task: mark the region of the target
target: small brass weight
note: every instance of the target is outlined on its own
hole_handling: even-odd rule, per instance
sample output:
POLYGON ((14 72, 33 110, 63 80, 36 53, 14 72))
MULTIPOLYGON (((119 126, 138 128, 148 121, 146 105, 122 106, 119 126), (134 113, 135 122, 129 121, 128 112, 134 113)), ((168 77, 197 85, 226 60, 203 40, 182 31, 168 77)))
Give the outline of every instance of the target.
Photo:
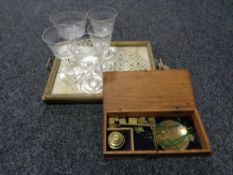
POLYGON ((113 150, 119 149, 123 147, 125 142, 125 138, 123 134, 119 132, 111 132, 108 137, 108 144, 111 149, 115 149, 113 150))

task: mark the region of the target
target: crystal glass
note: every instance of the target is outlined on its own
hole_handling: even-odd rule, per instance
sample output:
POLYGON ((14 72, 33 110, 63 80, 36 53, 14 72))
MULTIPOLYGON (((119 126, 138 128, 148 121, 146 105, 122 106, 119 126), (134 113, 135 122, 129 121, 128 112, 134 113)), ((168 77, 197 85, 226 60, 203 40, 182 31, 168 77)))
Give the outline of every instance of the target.
POLYGON ((60 36, 65 39, 68 40, 74 39, 75 38, 79 38, 84 35, 85 31, 85 27, 87 19, 87 14, 85 10, 81 9, 76 9, 68 8, 61 11, 53 12, 49 17, 50 20, 55 27, 58 31, 60 36))
POLYGON ((100 54, 93 47, 88 35, 84 35, 82 38, 71 40, 68 47, 70 51, 74 56, 74 58, 77 62, 77 63, 83 71, 85 73, 79 83, 80 87, 80 88, 84 93, 89 94, 97 94, 101 92, 102 92, 102 87, 103 85, 102 81, 102 77, 97 72, 97 68, 99 64, 100 60, 100 54))
POLYGON ((100 73, 101 74, 104 72, 114 71, 115 70, 115 66, 113 60, 103 60, 99 65, 96 72, 100 73))
POLYGON ((87 30, 89 34, 90 38, 91 41, 95 51, 99 53, 100 61, 100 63, 97 69, 98 69, 97 71, 101 73, 101 72, 105 72, 113 69, 113 60, 109 58, 114 58, 114 56, 116 53, 116 49, 110 47, 111 39, 112 34, 108 34, 104 36, 102 34, 101 36, 95 33, 94 32, 92 27, 90 26, 88 26, 87 30))
POLYGON ((58 74, 58 75, 60 79, 61 80, 66 83, 66 85, 70 86, 71 87, 75 90, 79 89, 79 87, 77 85, 78 83, 82 78, 84 74, 83 70, 79 67, 77 66, 73 66, 70 68, 69 64, 67 67, 67 65, 62 68, 59 69, 61 69, 58 74))
POLYGON ((70 41, 68 47, 70 52, 74 55, 74 59, 76 60, 78 65, 85 71, 94 71, 99 63, 100 61, 100 55, 93 47, 88 35, 84 35, 83 37, 76 39, 70 41))
POLYGON ((69 50, 68 49, 68 43, 70 42, 60 36, 58 32, 55 27, 49 27, 43 32, 42 37, 43 40, 51 50, 56 58, 63 59, 71 58, 73 56, 69 50))
POLYGON ((110 59, 113 55, 114 54, 113 50, 111 50, 110 46, 115 20, 118 15, 118 13, 116 9, 108 7, 103 6, 99 6, 89 10, 88 13, 88 19, 90 20, 91 26, 92 27, 89 26, 87 30, 93 43, 94 47, 101 49, 103 52, 103 59, 105 60, 110 59))
POLYGON ((89 35, 94 48, 94 49, 102 55, 102 57, 101 59, 105 60, 109 59, 114 55, 114 51, 111 49, 110 48, 112 33, 106 33, 106 35, 100 35, 94 32, 93 28, 91 27, 93 26, 88 26, 87 29, 87 31, 89 35))
POLYGON ((68 47, 69 41, 60 36, 56 28, 54 27, 49 27, 43 32, 42 37, 43 40, 47 45, 53 53, 56 58, 60 59, 64 59, 66 60, 66 64, 61 70, 59 73, 59 76, 61 80, 63 80, 69 84, 68 82, 72 82, 76 81, 78 77, 82 74, 82 71, 81 71, 76 68, 73 67, 75 67, 75 63, 73 60, 73 54, 69 51, 68 47))
POLYGON ((104 35, 112 33, 114 26, 115 20, 118 15, 118 13, 116 9, 109 7, 103 6, 99 6, 94 8, 93 8, 88 11, 88 19, 90 20, 92 27, 93 25, 94 31, 95 33, 99 35, 104 35))
POLYGON ((102 76, 98 74, 93 71, 89 72, 88 72, 81 81, 80 84, 80 88, 84 93, 89 94, 98 94, 102 92, 103 87, 103 83, 102 76))

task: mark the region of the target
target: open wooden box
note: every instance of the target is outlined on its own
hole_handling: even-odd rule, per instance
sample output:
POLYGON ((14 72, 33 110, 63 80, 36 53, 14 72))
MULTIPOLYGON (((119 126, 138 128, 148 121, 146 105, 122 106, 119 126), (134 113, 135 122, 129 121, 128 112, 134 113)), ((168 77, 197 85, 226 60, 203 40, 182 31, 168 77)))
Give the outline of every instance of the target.
POLYGON ((104 73, 104 88, 103 93, 104 115, 104 125, 103 150, 105 158, 123 157, 132 156, 147 156, 170 155, 203 154, 207 154, 211 152, 211 147, 197 108, 193 91, 190 74, 187 70, 163 70, 161 71, 146 71, 124 72, 108 72, 104 73), (187 149, 183 150, 166 150, 159 148, 155 149, 148 147, 144 149, 145 144, 140 140, 137 141, 134 135, 134 131, 128 127, 118 128, 109 128, 109 119, 114 117, 121 118, 131 118, 129 117, 139 118, 143 117, 147 119, 154 117, 155 123, 163 120, 170 119, 170 120, 180 118, 191 123, 196 135, 197 144, 189 145, 187 149), (116 150, 110 149, 108 145, 108 135, 113 131, 123 132, 126 141, 124 149, 116 150))

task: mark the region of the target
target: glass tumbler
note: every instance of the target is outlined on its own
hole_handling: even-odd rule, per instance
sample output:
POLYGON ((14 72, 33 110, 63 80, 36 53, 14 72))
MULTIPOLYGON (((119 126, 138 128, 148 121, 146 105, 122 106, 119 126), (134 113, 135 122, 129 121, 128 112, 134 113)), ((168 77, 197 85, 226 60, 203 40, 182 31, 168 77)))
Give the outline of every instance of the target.
POLYGON ((81 74, 83 73, 78 70, 74 69, 73 54, 69 51, 68 47, 69 41, 60 36, 56 28, 52 26, 52 27, 47 28, 43 33, 42 36, 43 41, 45 42, 52 52, 56 58, 66 60, 66 65, 60 70, 59 74, 58 74, 61 80, 63 80, 68 83, 72 83, 72 82, 76 81, 77 77, 80 77, 80 73, 81 74))
POLYGON ((87 14, 85 10, 81 9, 76 9, 68 8, 60 11, 54 12, 49 16, 49 18, 50 20, 55 27, 58 31, 60 36, 65 39, 68 40, 74 39, 75 38, 79 38, 84 35, 85 31, 85 27, 87 19, 87 14))
POLYGON ((109 57, 113 56, 112 55, 109 50, 111 42, 112 34, 113 33, 107 33, 104 35, 100 35, 97 33, 95 33, 92 27, 93 26, 88 26, 87 29, 87 31, 90 37, 90 39, 95 50, 101 54, 102 56, 101 60, 102 59, 106 60, 110 58, 109 57))
POLYGON ((115 20, 118 15, 118 13, 116 9, 108 7, 103 6, 99 6, 89 10, 88 13, 88 18, 91 24, 91 28, 89 25, 88 30, 87 30, 93 43, 94 47, 98 47, 102 49, 103 51, 103 59, 106 60, 110 59, 114 54, 114 52, 110 47, 111 39, 114 26, 115 20))
POLYGON ((72 57, 72 55, 70 51, 68 49, 68 43, 70 42, 60 36, 58 32, 55 27, 48 27, 42 34, 42 38, 43 40, 51 50, 56 58, 61 59, 67 59, 72 57))
POLYGON ((75 39, 70 41, 68 47, 70 52, 74 55, 74 59, 81 68, 85 71, 95 71, 96 68, 100 61, 100 57, 99 52, 96 51, 93 47, 88 35, 84 35, 83 37, 75 39))
POLYGON ((92 26, 93 26, 94 32, 95 33, 101 36, 102 35, 106 35, 112 33, 114 26, 115 20, 118 15, 118 13, 116 9, 109 7, 103 6, 99 6, 94 8, 93 8, 88 11, 88 18, 92 26))
POLYGON ((95 34, 91 26, 88 26, 87 30, 90 37, 90 39, 92 43, 94 50, 99 53, 100 61, 100 63, 98 67, 98 72, 104 72, 109 71, 113 69, 113 59, 112 59, 116 52, 116 49, 112 47, 112 48, 110 47, 111 39, 112 35, 110 34, 104 35, 106 36, 95 34))

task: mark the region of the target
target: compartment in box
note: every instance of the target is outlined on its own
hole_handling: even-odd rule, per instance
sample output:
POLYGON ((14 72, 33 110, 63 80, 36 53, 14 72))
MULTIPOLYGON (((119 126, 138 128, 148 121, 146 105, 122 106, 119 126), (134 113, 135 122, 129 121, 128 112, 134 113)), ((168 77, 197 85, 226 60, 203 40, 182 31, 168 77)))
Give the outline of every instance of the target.
POLYGON ((132 131, 133 132, 131 128, 108 128, 107 131, 107 138, 108 140, 109 135, 114 132, 118 132, 122 134, 123 134, 123 135, 125 139, 125 141, 122 147, 123 148, 117 149, 113 149, 109 147, 108 141, 106 141, 107 145, 107 151, 117 151, 122 150, 120 151, 134 150, 133 135, 132 131))
POLYGON ((129 138, 127 134, 125 138, 127 143, 131 142, 133 137, 134 149, 125 148, 117 150, 109 150, 107 136, 104 145, 105 155, 112 151, 118 152, 122 155, 129 155, 168 154, 180 154, 187 153, 185 154, 200 153, 208 153, 210 148, 208 144, 208 140, 206 140, 206 136, 199 118, 197 111, 193 110, 194 111, 173 111, 165 112, 167 111, 144 112, 107 112, 105 120, 106 124, 106 129, 105 133, 108 137, 110 131, 117 131, 125 128, 126 127, 133 129, 133 135, 129 138), (170 137, 170 140, 165 142, 166 149, 162 147, 159 143, 159 136, 161 128, 161 124, 166 121, 172 121, 179 125, 169 126, 168 125, 168 129, 186 128, 187 133, 185 133, 182 137, 176 138, 170 137), (153 133, 153 128, 147 127, 147 125, 154 126, 155 131, 155 135, 151 134, 151 138, 147 139, 148 135, 141 136, 143 132, 148 133, 149 132, 153 133), (109 122, 112 124, 110 119, 117 118, 117 122, 115 119, 115 125, 110 125, 109 122), (125 124, 119 124, 121 119, 125 120, 125 124), (186 145, 188 141, 188 146, 185 146, 185 148, 179 148, 179 146, 186 145), (143 117, 146 121, 143 125, 141 121, 143 117), (154 123, 149 123, 149 119, 154 119, 154 123), (194 140, 190 141, 189 135, 193 136, 194 140), (143 131, 140 128, 140 135, 138 130, 136 128, 138 127, 143 128, 143 131), (134 119, 133 121, 128 120, 130 119, 134 119), (131 139, 128 142, 127 139, 131 139), (126 150, 129 151, 122 152, 126 150), (182 138, 184 135, 184 139, 182 138), (177 148, 173 147, 177 146, 177 148), (174 144, 175 146, 171 145, 174 144))

